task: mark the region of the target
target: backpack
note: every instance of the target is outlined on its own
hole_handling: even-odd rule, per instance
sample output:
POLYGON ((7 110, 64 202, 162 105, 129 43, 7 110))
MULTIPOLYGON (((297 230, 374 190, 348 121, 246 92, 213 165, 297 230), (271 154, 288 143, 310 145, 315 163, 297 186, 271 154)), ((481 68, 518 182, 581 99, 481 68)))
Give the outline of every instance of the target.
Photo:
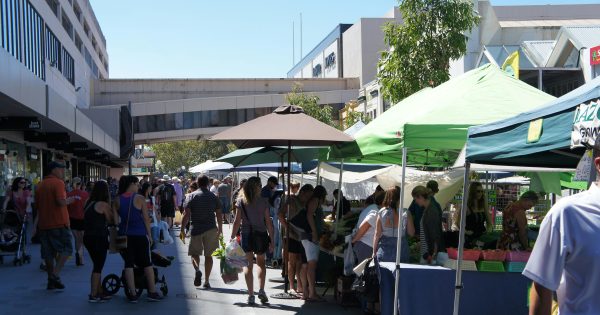
POLYGON ((174 188, 172 185, 168 184, 164 184, 162 188, 159 189, 159 194, 161 202, 161 204, 169 203, 173 203, 173 198, 174 188))

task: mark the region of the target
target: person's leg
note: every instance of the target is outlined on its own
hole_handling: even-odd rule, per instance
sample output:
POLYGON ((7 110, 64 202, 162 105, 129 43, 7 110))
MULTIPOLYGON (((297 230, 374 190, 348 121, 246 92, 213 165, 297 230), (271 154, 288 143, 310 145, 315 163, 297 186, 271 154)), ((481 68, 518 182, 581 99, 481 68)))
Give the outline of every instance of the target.
POLYGON ((125 273, 125 278, 127 286, 127 288, 131 294, 135 294, 136 291, 134 279, 134 275, 133 268, 131 267, 126 267, 124 271, 125 273))
POLYGON ((151 265, 144 268, 144 271, 147 282, 148 291, 151 295, 152 294, 156 293, 156 285, 153 267, 151 265))
POLYGON ((258 268, 259 268, 258 275, 259 283, 260 287, 260 291, 264 291, 266 275, 266 273, 265 254, 261 254, 256 256, 256 260, 258 268))
POLYGON ((58 278, 61 271, 69 257, 73 254, 73 245, 72 234, 69 228, 62 228, 56 230, 52 241, 55 245, 54 246, 58 254, 54 268, 54 275, 58 278))
POLYGON ((211 255, 207 253, 205 253, 205 275, 205 285, 209 283, 209 279, 213 265, 213 260, 211 255))
POLYGON ((298 259, 298 254, 293 253, 289 252, 291 253, 288 253, 288 280, 290 284, 290 288, 295 289, 298 293, 298 289, 297 287, 301 284, 297 284, 296 289, 294 285, 296 274, 296 263, 298 259))
POLYGON ((316 279, 316 275, 317 261, 313 260, 308 262, 307 267, 307 271, 308 295, 310 299, 317 299, 318 297, 316 293, 316 287, 315 289, 316 279))
POLYGON ((253 296, 254 295, 253 282, 253 265, 254 253, 252 252, 247 252, 246 254, 246 258, 248 262, 248 266, 244 268, 244 274, 249 296, 253 296))
POLYGON ((309 291, 307 279, 307 263, 303 263, 300 265, 301 269, 299 273, 299 281, 302 285, 302 299, 305 300, 309 297, 309 291))
POLYGON ((75 242, 75 254, 77 258, 76 261, 79 261, 78 265, 83 265, 83 231, 77 230, 72 230, 73 237, 75 242))

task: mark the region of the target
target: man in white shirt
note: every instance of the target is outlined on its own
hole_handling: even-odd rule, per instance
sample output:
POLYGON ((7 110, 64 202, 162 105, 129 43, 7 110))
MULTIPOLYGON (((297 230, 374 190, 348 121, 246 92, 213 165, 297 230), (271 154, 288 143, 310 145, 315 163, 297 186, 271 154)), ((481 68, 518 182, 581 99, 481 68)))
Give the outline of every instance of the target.
MULTIPOLYGON (((540 232, 534 248, 523 274, 534 282, 530 293, 530 315, 551 314, 552 292, 556 290, 560 315, 583 314, 600 314, 600 181, 591 185, 589 190, 560 200, 547 214, 541 226, 540 232)), ((594 144, 594 162, 596 170, 600 175, 600 136, 594 144)))

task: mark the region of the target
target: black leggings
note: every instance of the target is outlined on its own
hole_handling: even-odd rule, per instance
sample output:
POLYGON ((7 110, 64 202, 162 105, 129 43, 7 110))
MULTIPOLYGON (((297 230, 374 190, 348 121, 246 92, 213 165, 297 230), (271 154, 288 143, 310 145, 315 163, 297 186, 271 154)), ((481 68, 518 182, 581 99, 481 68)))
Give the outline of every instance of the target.
POLYGON ((83 242, 88 252, 93 263, 93 273, 101 273, 105 263, 109 246, 109 241, 108 243, 107 237, 101 236, 93 236, 84 234, 83 242))
POLYGON ((142 268, 152 266, 150 250, 149 241, 147 236, 137 236, 127 235, 127 248, 121 251, 121 255, 123 259, 125 264, 125 268, 134 268, 134 266, 142 268))

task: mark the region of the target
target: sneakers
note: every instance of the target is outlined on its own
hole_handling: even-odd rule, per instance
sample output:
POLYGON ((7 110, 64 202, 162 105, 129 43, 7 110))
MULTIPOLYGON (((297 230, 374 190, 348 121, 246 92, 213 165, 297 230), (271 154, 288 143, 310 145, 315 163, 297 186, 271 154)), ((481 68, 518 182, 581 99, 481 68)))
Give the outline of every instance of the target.
POLYGON ((268 303, 268 298, 264 290, 261 289, 258 294, 258 297, 261 303, 264 304, 268 303))
POLYGON ((129 295, 127 298, 129 303, 133 303, 134 304, 138 303, 139 299, 136 295, 129 295))
POLYGON ((211 287, 210 283, 207 281, 205 281, 203 285, 203 288, 206 289, 210 289, 211 287))
POLYGON ((163 298, 156 292, 152 292, 154 293, 148 293, 147 296, 147 300, 151 302, 157 302, 162 300, 163 298))
POLYGON ((99 296, 96 296, 88 295, 88 302, 91 303, 102 303, 106 301, 106 300, 99 296))
POLYGON ((255 302, 255 297, 254 295, 250 295, 249 297, 248 295, 248 302, 247 300, 248 305, 253 305, 257 304, 255 302))
POLYGON ((199 286, 201 285, 202 281, 202 272, 198 270, 197 270, 195 275, 194 282, 194 286, 198 287, 199 286))
POLYGON ((64 290, 65 286, 64 285, 60 280, 60 278, 54 275, 48 278, 47 290, 55 290, 59 291, 64 290))

